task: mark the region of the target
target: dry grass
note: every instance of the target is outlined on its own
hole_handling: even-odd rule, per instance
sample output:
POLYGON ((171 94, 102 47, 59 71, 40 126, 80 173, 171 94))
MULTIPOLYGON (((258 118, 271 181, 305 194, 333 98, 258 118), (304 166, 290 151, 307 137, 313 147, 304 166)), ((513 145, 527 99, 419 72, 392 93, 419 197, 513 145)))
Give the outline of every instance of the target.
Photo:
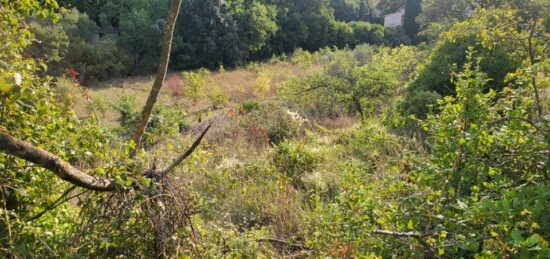
MULTIPOLYGON (((257 70, 250 68, 239 68, 222 72, 213 72, 208 77, 207 84, 200 99, 194 100, 185 96, 186 84, 180 73, 170 73, 160 94, 157 105, 183 110, 191 113, 207 109, 213 105, 208 98, 208 93, 216 86, 229 100, 228 107, 233 107, 249 99, 263 100, 272 98, 276 93, 278 86, 293 77, 303 77, 322 70, 324 66, 318 62, 306 67, 286 62, 280 62, 273 64, 260 64, 260 69, 270 75, 272 88, 260 96, 254 92, 255 83, 258 76, 257 70)), ((128 96, 134 96, 138 107, 145 103, 153 80, 153 76, 145 76, 120 79, 117 79, 89 86, 88 90, 92 99, 107 107, 106 111, 102 119, 105 124, 114 124, 117 118, 117 114, 111 106, 123 97, 128 96)), ((75 93, 74 108, 79 117, 89 117, 89 110, 86 106, 86 101, 75 93)))
POLYGON ((358 118, 347 116, 349 115, 341 115, 335 118, 325 117, 316 119, 316 122, 320 125, 328 129, 339 129, 350 128, 358 124, 358 118))

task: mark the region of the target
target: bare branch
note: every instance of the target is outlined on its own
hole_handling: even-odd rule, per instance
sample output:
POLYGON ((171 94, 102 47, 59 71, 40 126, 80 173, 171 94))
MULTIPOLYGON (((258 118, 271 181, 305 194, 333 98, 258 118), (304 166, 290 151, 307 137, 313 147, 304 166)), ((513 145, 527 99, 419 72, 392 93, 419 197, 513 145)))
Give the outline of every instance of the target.
POLYGON ((8 154, 35 164, 51 171, 59 177, 64 180, 83 188, 95 191, 114 191, 114 185, 112 180, 104 179, 99 179, 86 173, 85 173, 74 167, 59 157, 43 149, 36 147, 29 143, 15 138, 4 132, 0 131, 0 150, 8 154))
POLYGON ((182 0, 172 0, 170 9, 167 20, 165 31, 158 70, 153 85, 146 103, 142 111, 141 118, 135 128, 131 138, 135 144, 135 149, 131 151, 130 157, 134 157, 141 144, 142 137, 149 120, 151 114, 156 101, 165 80, 169 63, 172 44, 173 34, 177 18, 178 17, 182 0))
POLYGON ((202 140, 208 131, 211 127, 211 125, 208 125, 187 151, 180 156, 169 166, 159 171, 154 171, 147 173, 151 176, 153 175, 162 176, 166 175, 172 171, 178 166, 187 158, 191 155, 200 144, 202 140))
POLYGON ((48 212, 56 208, 62 204, 68 201, 78 197, 91 190, 86 190, 80 193, 70 197, 66 198, 65 197, 69 194, 75 189, 78 187, 74 185, 69 188, 53 203, 41 212, 34 216, 28 219, 27 222, 30 222, 38 219, 48 212))
POLYGON ((308 250, 304 245, 300 244, 295 244, 291 243, 288 241, 276 238, 259 238, 255 240, 257 241, 255 242, 264 242, 276 244, 286 246, 290 248, 302 250, 308 250))
POLYGON ((422 236, 422 235, 416 232, 411 231, 409 232, 396 232, 384 230, 375 230, 371 232, 374 234, 376 234, 387 235, 397 237, 402 237, 421 238, 422 236))

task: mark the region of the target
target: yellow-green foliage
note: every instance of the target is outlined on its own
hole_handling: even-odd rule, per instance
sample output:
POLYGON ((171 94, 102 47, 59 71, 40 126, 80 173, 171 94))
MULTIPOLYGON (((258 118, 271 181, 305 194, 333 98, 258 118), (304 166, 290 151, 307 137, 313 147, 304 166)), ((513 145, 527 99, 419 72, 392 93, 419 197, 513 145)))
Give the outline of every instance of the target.
POLYGON ((299 48, 295 50, 292 55, 291 60, 292 63, 301 65, 302 67, 306 67, 312 64, 313 60, 313 56, 309 51, 299 48))
POLYGON ((197 71, 186 71, 182 72, 182 75, 188 88, 187 92, 188 96, 189 96, 195 99, 201 96, 203 90, 206 85, 210 71, 204 68, 202 68, 197 71))
POLYGON ((257 74, 257 78, 256 76, 254 87, 253 89, 255 94, 260 97, 265 97, 272 87, 272 76, 270 72, 264 69, 261 69, 257 74))
POLYGON ((223 106, 229 102, 229 100, 227 96, 225 95, 224 94, 217 85, 213 85, 210 89, 208 95, 208 97, 212 103, 215 108, 218 108, 223 106))

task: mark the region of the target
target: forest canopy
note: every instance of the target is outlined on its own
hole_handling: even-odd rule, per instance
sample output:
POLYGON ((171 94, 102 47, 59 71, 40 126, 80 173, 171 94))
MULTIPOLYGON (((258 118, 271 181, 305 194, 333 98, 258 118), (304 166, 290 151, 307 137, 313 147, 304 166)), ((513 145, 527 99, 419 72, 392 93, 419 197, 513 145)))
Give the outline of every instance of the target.
MULTIPOLYGON (((344 48, 363 43, 397 45, 409 41, 403 32, 386 30, 377 23, 381 19, 374 14, 374 5, 369 1, 330 1, 326 0, 304 1, 215 0, 199 1, 184 1, 175 33, 171 69, 217 68, 221 65, 232 67, 256 60, 261 60, 285 53, 292 53, 297 47, 312 51, 326 46, 344 48)), ((151 73, 156 67, 159 54, 160 40, 168 9, 169 0, 93 1, 77 1, 65 0, 60 2, 59 22, 54 27, 49 21, 33 20, 31 29, 38 41, 48 43, 41 45, 39 50, 28 51, 35 58, 43 59, 51 68, 48 73, 58 76, 68 66, 78 70, 85 82, 101 81, 114 77, 151 73)))

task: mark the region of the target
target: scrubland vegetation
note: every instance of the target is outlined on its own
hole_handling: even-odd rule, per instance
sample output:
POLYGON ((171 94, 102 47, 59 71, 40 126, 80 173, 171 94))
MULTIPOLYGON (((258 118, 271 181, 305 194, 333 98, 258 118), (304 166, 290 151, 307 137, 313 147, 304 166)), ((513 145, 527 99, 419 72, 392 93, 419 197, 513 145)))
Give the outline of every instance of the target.
POLYGON ((177 16, 178 1, 107 1, 95 4, 85 1, 31 1, 0 1, 0 85, 0 256, 10 258, 56 257, 175 258, 550 258, 550 70, 549 55, 550 4, 546 1, 453 1, 435 0, 413 1, 240 1, 184 1, 177 16), (383 28, 374 12, 375 5, 386 14, 402 7, 421 11, 416 18, 406 14, 404 28, 383 28), (163 77, 143 134, 135 135, 158 80, 163 77), (169 13, 178 17, 174 32, 172 50, 160 39, 170 25, 169 13), (170 57, 169 73, 163 70, 163 57, 170 57), (158 74, 150 76, 159 64, 158 74))

